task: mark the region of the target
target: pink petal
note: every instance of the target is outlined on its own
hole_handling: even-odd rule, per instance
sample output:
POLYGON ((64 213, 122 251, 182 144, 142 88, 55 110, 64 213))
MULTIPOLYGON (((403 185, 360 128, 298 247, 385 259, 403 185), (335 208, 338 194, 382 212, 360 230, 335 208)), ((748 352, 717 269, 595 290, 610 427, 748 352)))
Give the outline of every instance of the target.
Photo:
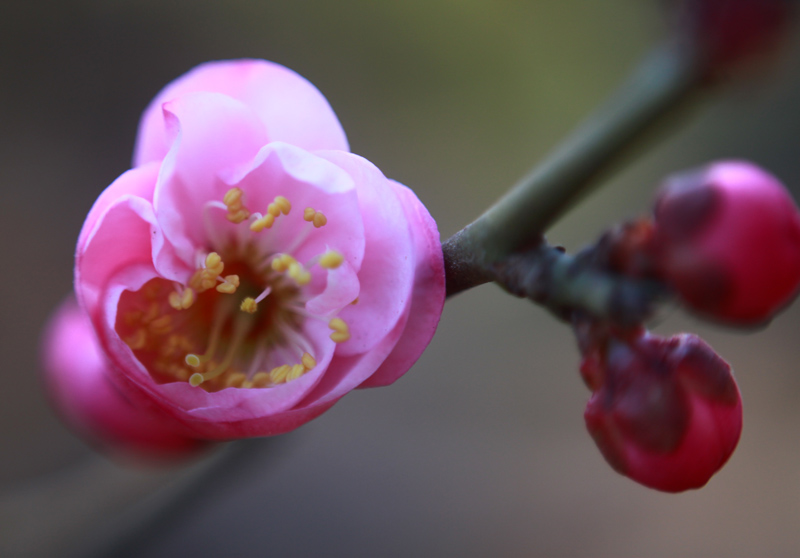
POLYGON ((135 406, 116 389, 107 375, 108 366, 87 316, 71 298, 61 305, 52 318, 44 338, 44 379, 52 402, 66 422, 84 436, 87 441, 120 457, 165 460, 193 454, 207 445, 202 441, 182 436, 174 431, 169 422, 149 413, 146 407, 135 406))
POLYGON ((435 222, 426 209, 410 189, 394 181, 389 181, 400 199, 405 211, 414 243, 415 268, 413 294, 409 312, 409 319, 402 336, 388 358, 372 376, 362 383, 360 387, 377 387, 391 384, 411 368, 431 341, 439 322, 445 301, 445 285, 444 264, 439 233, 435 222))
POLYGON ((169 149, 169 143, 161 114, 161 104, 188 93, 205 91, 225 94, 246 104, 256 113, 266 128, 269 141, 283 141, 307 150, 330 149, 349 150, 344 132, 328 102, 312 84, 294 72, 280 65, 262 60, 214 61, 201 65, 174 81, 161 91, 145 110, 140 123, 134 158, 134 167, 148 162, 163 159, 169 149))
POLYGON ((321 316, 325 316, 353 302, 359 295, 359 283, 358 276, 349 263, 345 261, 336 269, 328 270, 325 289, 322 293, 308 301, 305 307, 308 312, 321 316))
POLYGON ((163 117, 174 140, 162 166, 154 198, 154 206, 165 235, 174 246, 182 260, 188 265, 193 265, 196 250, 208 243, 208 234, 204 221, 205 204, 210 201, 221 202, 228 187, 218 176, 231 167, 240 166, 251 160, 266 142, 266 134, 262 123, 246 105, 227 96, 215 93, 192 93, 164 104, 163 117))
POLYGON ((268 205, 279 195, 285 196, 293 205, 289 215, 279 217, 271 229, 256 233, 255 237, 264 253, 289 253, 303 263, 331 248, 341 252, 349 264, 357 271, 361 266, 364 250, 364 228, 360 212, 356 188, 350 175, 324 158, 290 145, 278 142, 265 146, 251 162, 224 175, 227 185, 240 187, 244 191, 245 204, 250 210, 265 213, 268 205), (329 222, 318 230, 302 218, 305 207, 311 207, 323 213, 329 222))
POLYGON ((85 242, 79 247, 76 257, 76 289, 78 296, 87 312, 92 315, 96 312, 100 303, 100 295, 107 286, 111 278, 125 269, 144 265, 152 268, 154 274, 151 238, 151 230, 155 230, 155 218, 150 203, 142 198, 126 194, 116 199, 95 222, 95 226, 86 236, 85 242))
POLYGON ((364 233, 366 240, 363 262, 359 271, 360 290, 358 303, 344 308, 339 315, 349 326, 351 338, 338 346, 337 355, 350 356, 370 350, 388 335, 401 317, 412 294, 414 266, 413 246, 403 208, 394 189, 380 171, 368 161, 356 155, 338 151, 317 152, 349 173, 353 179, 358 193, 358 202, 364 224, 364 233))
POLYGON ((155 187, 160 166, 160 163, 155 162, 144 166, 125 172, 103 191, 93 205, 83 225, 79 236, 78 245, 79 251, 83 248, 90 233, 94 231, 98 220, 103 216, 109 207, 121 197, 125 195, 136 196, 152 202, 155 187))

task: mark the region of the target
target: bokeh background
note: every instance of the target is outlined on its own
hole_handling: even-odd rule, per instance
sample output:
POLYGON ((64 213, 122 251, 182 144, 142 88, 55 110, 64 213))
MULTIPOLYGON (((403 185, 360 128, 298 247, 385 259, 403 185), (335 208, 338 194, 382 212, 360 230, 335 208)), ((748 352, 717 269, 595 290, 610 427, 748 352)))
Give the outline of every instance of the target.
MULTIPOLYGON (((0 556, 49 557, 90 549, 153 507, 181 482, 187 471, 123 468, 97 456, 62 426, 48 407, 39 384, 39 333, 51 310, 71 289, 73 246, 85 214, 100 191, 129 166, 138 115, 161 86, 203 60, 258 56, 288 65, 318 86, 338 113, 354 150, 415 190, 437 220, 444 239, 477 216, 611 92, 663 32, 662 14, 655 0, 476 0, 332 1, 70 0, 44 2, 7 0, 0 7, 0 234, 0 356, 0 556)), ((266 445, 242 468, 218 471, 214 489, 175 515, 141 556, 553 556, 632 557, 800 555, 800 376, 797 371, 800 304, 790 309, 763 332, 736 332, 705 325, 675 309, 663 313, 658 331, 698 331, 734 365, 746 405, 742 442, 728 465, 701 491, 669 496, 636 485, 608 468, 583 427, 582 410, 588 395, 577 374, 578 357, 571 332, 540 309, 486 285, 450 300, 431 346, 411 372, 391 388, 354 392, 318 420, 266 445)), ((800 40, 792 38, 785 57, 757 78, 708 98, 551 230, 550 239, 575 250, 612 222, 644 211, 661 176, 717 158, 749 158, 767 166, 800 195, 800 40)))

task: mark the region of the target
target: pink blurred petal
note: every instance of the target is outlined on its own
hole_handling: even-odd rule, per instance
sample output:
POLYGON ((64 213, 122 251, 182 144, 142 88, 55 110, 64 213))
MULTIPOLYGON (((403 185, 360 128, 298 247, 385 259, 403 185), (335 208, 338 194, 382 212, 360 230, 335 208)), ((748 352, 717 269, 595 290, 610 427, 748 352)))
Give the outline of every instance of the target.
POLYGON ((199 440, 185 437, 175 432, 163 418, 148 413, 146 408, 135 406, 116 389, 107 374, 108 364, 98 343, 88 318, 71 298, 61 305, 52 318, 44 337, 44 379, 51 401, 65 421, 83 435, 91 444, 99 446, 113 455, 127 459, 170 460, 195 454, 207 444, 199 440))
POLYGON ((349 150, 344 132, 328 102, 312 84, 294 72, 280 65, 262 60, 213 61, 199 66, 164 88, 149 105, 142 116, 134 158, 134 166, 163 159, 169 149, 169 140, 160 112, 163 103, 193 92, 212 91, 233 97, 252 108, 263 123, 267 131, 269 141, 280 141, 292 144, 309 151, 323 149, 349 150))

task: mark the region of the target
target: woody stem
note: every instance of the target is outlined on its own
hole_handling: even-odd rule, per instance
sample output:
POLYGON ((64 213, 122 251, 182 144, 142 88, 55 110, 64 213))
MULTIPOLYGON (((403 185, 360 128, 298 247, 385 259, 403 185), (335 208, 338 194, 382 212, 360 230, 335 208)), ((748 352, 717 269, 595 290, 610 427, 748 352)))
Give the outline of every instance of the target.
POLYGON ((693 101, 702 84, 699 65, 692 51, 684 45, 668 43, 655 50, 644 60, 628 81, 608 102, 592 115, 558 147, 481 216, 443 243, 448 296, 499 278, 493 270, 498 264, 514 253, 539 244, 546 229, 613 169, 657 127, 693 101))

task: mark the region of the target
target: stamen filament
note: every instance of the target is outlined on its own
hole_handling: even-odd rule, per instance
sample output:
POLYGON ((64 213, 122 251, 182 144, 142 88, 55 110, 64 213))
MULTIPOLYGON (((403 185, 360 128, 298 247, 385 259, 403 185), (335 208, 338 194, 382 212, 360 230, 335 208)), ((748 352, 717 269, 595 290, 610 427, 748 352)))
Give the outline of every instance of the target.
POLYGON ((186 364, 195 368, 208 361, 214 356, 220 337, 224 325, 228 314, 228 305, 221 304, 217 307, 217 311, 215 314, 209 341, 209 345, 206 351, 203 355, 198 355, 191 353, 187 354, 185 358, 186 364))
POLYGON ((194 373, 190 379, 190 383, 195 387, 204 381, 208 381, 217 377, 226 371, 232 363, 242 343, 253 325, 252 319, 239 313, 234 323, 234 329, 231 341, 226 354, 222 362, 210 371, 202 374, 194 373), (200 379, 195 377, 200 375, 200 379))

